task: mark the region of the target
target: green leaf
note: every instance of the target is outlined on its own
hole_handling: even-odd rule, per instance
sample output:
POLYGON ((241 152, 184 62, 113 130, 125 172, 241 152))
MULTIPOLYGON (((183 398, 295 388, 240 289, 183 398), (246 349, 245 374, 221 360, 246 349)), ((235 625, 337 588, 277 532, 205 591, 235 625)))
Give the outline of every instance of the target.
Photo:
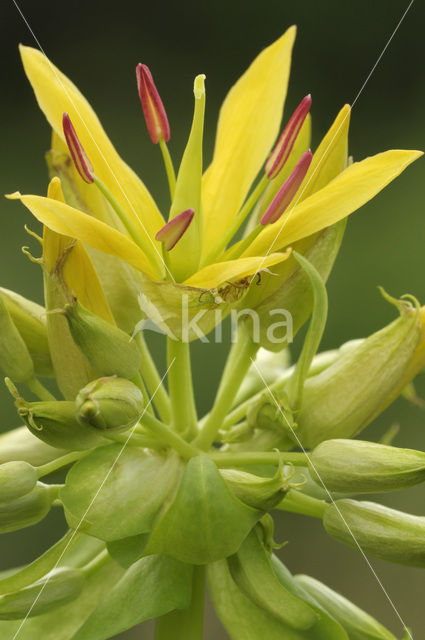
POLYGON ((190 603, 192 579, 192 566, 162 555, 153 555, 143 558, 131 566, 104 599, 78 632, 73 636, 73 640, 105 640, 145 620, 163 615, 168 612, 177 609, 187 608, 190 603))
POLYGON ((148 543, 146 553, 164 553, 185 562, 192 564, 205 564, 230 555, 236 552, 242 542, 256 522, 261 518, 263 512, 244 505, 230 491, 215 465, 208 456, 202 455, 191 458, 186 467, 181 483, 174 501, 165 513, 154 530, 148 543))
POLYGON ((310 628, 318 621, 318 617, 314 610, 301 599, 291 593, 281 584, 273 570, 269 554, 260 540, 258 531, 254 529, 243 542, 237 554, 228 559, 229 568, 233 579, 242 592, 260 607, 284 623, 295 629, 305 630, 310 628))
POLYGON ((288 395, 290 407, 294 410, 299 409, 301 405, 303 386, 313 359, 317 351, 322 338, 326 323, 328 307, 328 302, 326 288, 322 277, 315 267, 304 257, 296 252, 294 252, 294 256, 308 277, 313 291, 314 302, 312 315, 310 323, 300 356, 297 363, 294 374, 288 383, 285 390, 288 395))
POLYGON ((112 444, 95 450, 74 465, 68 473, 65 486, 61 491, 60 496, 64 504, 66 517, 70 526, 74 528, 82 521, 79 530, 106 541, 110 541, 140 534, 150 530, 158 511, 177 482, 180 472, 180 460, 175 454, 164 455, 130 447, 123 450, 121 444, 112 444))
POLYGON ((112 588, 125 571, 105 554, 100 556, 93 562, 90 570, 86 576, 84 588, 80 596, 73 601, 49 612, 27 620, 22 625, 22 621, 0 621, 0 637, 12 639, 19 629, 18 640, 70 640, 100 602, 112 588))
POLYGON ((138 535, 108 542, 107 547, 109 554, 122 566, 127 569, 144 555, 144 550, 150 534, 144 533, 138 535))

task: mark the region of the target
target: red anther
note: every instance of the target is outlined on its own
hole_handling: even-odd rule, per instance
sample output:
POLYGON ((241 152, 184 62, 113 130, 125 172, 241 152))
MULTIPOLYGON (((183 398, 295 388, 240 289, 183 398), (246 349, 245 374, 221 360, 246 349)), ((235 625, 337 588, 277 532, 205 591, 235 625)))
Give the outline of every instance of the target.
POLYGON ((155 239, 163 243, 165 249, 169 251, 174 247, 183 235, 189 226, 194 216, 194 209, 187 209, 175 217, 157 232, 155 239))
POLYGON ((312 154, 310 150, 302 155, 295 168, 276 195, 261 219, 261 225, 273 224, 280 218, 293 199, 303 181, 312 160, 312 154))
POLYGON ((269 179, 276 177, 282 169, 286 162, 293 148, 296 139, 310 109, 312 101, 310 93, 301 102, 292 115, 278 141, 265 166, 265 171, 269 179))
POLYGON ((166 142, 170 139, 170 128, 166 112, 164 106, 157 90, 150 71, 146 65, 139 63, 136 68, 136 72, 138 89, 147 127, 150 136, 153 143, 157 144, 161 138, 166 142))
POLYGON ((81 143, 69 116, 67 113, 64 113, 62 123, 66 142, 76 169, 83 180, 87 183, 94 183, 94 171, 93 166, 88 157, 81 143))

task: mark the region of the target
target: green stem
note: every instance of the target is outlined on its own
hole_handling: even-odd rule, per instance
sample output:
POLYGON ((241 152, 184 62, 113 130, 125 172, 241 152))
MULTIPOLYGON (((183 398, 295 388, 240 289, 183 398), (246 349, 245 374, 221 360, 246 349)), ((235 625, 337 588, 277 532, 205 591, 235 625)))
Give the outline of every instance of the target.
POLYGON ((150 413, 154 413, 154 412, 150 398, 143 379, 142 378, 140 374, 137 374, 131 381, 140 389, 143 395, 146 405, 146 410, 150 413))
POLYGON ((230 409, 241 384, 246 374, 259 347, 259 344, 254 344, 245 326, 240 325, 236 342, 232 346, 222 377, 213 407, 201 431, 193 443, 205 450, 209 449, 222 426, 226 416, 230 409))
POLYGON ((276 507, 277 509, 314 517, 322 519, 327 508, 328 504, 326 501, 318 499, 291 488, 280 504, 276 507))
POLYGON ((77 461, 92 451, 90 450, 85 450, 83 451, 78 451, 69 453, 43 465, 37 467, 38 478, 48 475, 65 467, 77 461))
MULTIPOLYGON (((155 438, 150 438, 143 435, 139 435, 136 431, 132 432, 130 439, 128 433, 111 433, 105 432, 103 435, 106 439, 122 444, 128 443, 130 446, 134 446, 143 448, 158 449, 164 448, 164 442, 155 438)), ((151 414, 145 414, 146 416, 151 414)))
POLYGON ((151 396, 154 396, 153 401, 161 419, 165 422, 169 422, 171 418, 171 411, 170 400, 165 388, 161 381, 160 376, 146 343, 142 332, 138 332, 135 337, 137 343, 142 354, 142 367, 141 372, 151 396))
POLYGON ((131 237, 134 241, 144 252, 153 266, 157 269, 158 275, 161 275, 163 271, 162 258, 161 254, 157 251, 153 242, 146 231, 147 241, 145 239, 111 192, 101 180, 96 176, 94 176, 94 183, 112 206, 131 237))
POLYGON ((300 452, 275 451, 269 452, 251 452, 222 452, 210 453, 209 456, 219 468, 242 467, 246 465, 270 465, 274 466, 278 465, 280 460, 285 464, 291 464, 295 466, 305 466, 306 462, 306 457, 304 453, 300 452))
POLYGON ((34 377, 26 382, 27 387, 42 401, 56 401, 55 397, 44 386, 36 377, 34 377))
POLYGON ((173 163, 166 143, 161 136, 159 139, 159 144, 161 151, 166 171, 168 181, 171 200, 173 200, 175 191, 176 183, 176 177, 173 163))
POLYGON ((235 260, 241 256, 244 252, 252 243, 258 236, 265 227, 259 224, 244 238, 234 245, 228 249, 222 257, 223 261, 235 260))
POLYGON ((205 266, 216 261, 217 257, 223 252, 228 244, 239 229, 252 209, 267 185, 269 181, 266 175, 264 174, 251 194, 239 212, 218 243, 202 262, 201 266, 205 266))
POLYGON ((199 454, 199 450, 195 447, 186 441, 175 431, 150 414, 145 413, 145 414, 141 419, 140 424, 151 431, 159 439, 174 449, 185 459, 189 459, 199 454))
POLYGON ((203 624, 205 593, 205 566, 193 566, 192 593, 192 597, 191 602, 188 608, 183 610, 175 610, 157 619, 155 634, 155 640, 202 640, 203 634, 203 624))
POLYGON ((168 375, 169 391, 172 410, 173 428, 185 437, 193 437, 197 432, 197 416, 194 395, 192 379, 189 343, 178 341, 167 337, 167 353, 169 370, 168 375))

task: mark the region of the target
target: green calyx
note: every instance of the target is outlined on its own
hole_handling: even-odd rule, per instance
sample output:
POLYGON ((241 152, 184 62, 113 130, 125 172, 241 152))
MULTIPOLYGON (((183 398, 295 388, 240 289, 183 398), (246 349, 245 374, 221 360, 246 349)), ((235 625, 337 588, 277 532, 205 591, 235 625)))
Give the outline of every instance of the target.
POLYGON ((18 383, 22 382, 26 382, 34 377, 34 365, 26 344, 14 323, 6 305, 3 294, 0 293, 0 369, 4 375, 18 383))

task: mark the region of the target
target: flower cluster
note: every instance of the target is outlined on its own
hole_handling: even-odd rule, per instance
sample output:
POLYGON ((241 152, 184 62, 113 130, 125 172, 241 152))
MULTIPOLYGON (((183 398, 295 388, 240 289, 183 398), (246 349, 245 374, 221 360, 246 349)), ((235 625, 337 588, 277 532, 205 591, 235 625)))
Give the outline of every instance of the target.
POLYGON ((233 639, 291 638, 295 640, 369 638, 394 640, 394 636, 372 617, 310 576, 292 576, 274 552, 272 510, 290 511, 321 519, 329 536, 378 558, 414 566, 425 566, 425 519, 357 499, 363 494, 394 491, 425 481, 425 452, 353 439, 409 385, 425 364, 425 311, 413 297, 384 297, 399 313, 392 323, 363 340, 352 341, 333 351, 317 353, 327 318, 326 282, 341 244, 347 216, 361 207, 422 154, 416 151, 390 150, 354 163, 348 156, 349 105, 342 109, 314 153, 310 149, 312 96, 304 97, 279 134, 296 29, 292 28, 260 54, 230 91, 221 108, 212 163, 203 171, 205 75, 195 77, 193 122, 177 173, 167 146, 171 133, 167 113, 148 66, 136 65, 137 88, 150 140, 161 150, 170 191, 170 211, 160 211, 144 184, 119 156, 87 101, 73 84, 39 51, 21 46, 22 63, 53 133, 47 159, 50 177, 46 196, 14 194, 43 226, 41 259, 45 298, 43 307, 7 289, 0 289, 0 366, 23 426, 0 436, 0 533, 12 532, 39 523, 54 506, 63 510, 68 529, 63 538, 29 565, 0 576, 0 633, 19 634, 20 640, 41 640, 47 633, 63 640, 105 640, 149 618, 157 619, 157 638, 201 639, 205 574, 218 616, 233 639), (210 413, 199 419, 192 385, 190 342, 203 337, 234 311, 236 332, 210 413), (286 310, 294 334, 311 318, 300 355, 295 365, 288 361, 286 323, 272 323, 277 310, 286 310), (160 375, 145 338, 152 325, 166 337, 168 365, 165 377, 160 375), (42 481, 54 473, 62 474, 60 484, 42 481))

